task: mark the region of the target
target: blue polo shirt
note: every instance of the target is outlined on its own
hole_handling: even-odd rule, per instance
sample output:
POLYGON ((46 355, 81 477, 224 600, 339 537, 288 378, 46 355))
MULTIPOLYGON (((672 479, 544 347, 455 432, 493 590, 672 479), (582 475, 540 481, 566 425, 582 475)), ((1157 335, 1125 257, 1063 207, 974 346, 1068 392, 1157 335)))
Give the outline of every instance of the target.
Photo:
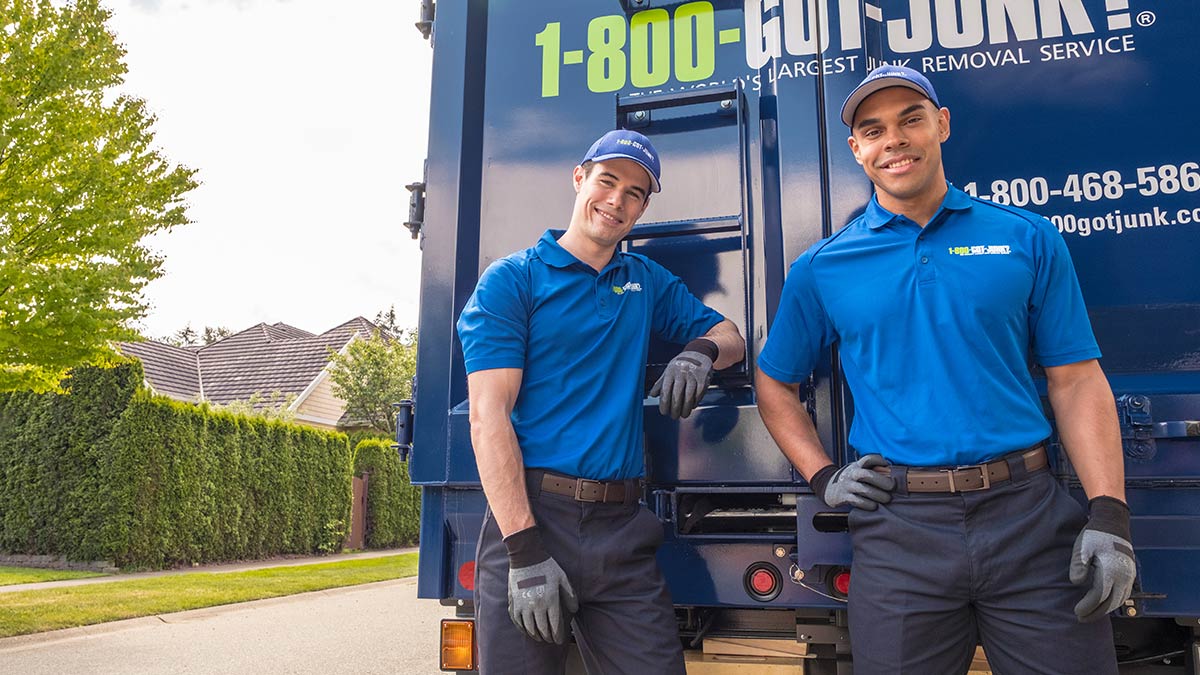
POLYGON ((854 397, 855 413, 849 441, 860 454, 878 453, 896 464, 923 466, 975 464, 1039 442, 1051 432, 1030 372, 1030 359, 1044 366, 1062 365, 1100 357, 1069 253, 1061 236, 1047 220, 1029 212, 972 198, 951 185, 940 209, 926 227, 884 210, 873 197, 863 215, 835 234, 813 245, 792 266, 784 286, 779 310, 757 365, 775 380, 792 383, 806 379, 825 350, 837 342, 843 372, 854 397))
POLYGON ((533 247, 493 262, 481 276, 457 323, 468 373, 497 368, 523 368, 521 388, 511 417, 526 467, 545 469, 600 481, 643 476, 643 411, 645 370, 650 334, 681 344, 702 335, 724 318, 694 297, 680 279, 642 255, 620 252, 598 273, 561 247, 556 241, 563 231, 547 231, 533 247))

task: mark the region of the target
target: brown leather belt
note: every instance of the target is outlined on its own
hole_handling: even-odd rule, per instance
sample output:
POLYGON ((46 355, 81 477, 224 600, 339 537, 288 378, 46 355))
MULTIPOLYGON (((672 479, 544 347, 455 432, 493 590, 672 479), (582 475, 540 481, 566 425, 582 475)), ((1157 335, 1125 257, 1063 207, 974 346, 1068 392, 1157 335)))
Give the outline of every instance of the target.
POLYGON ((541 470, 531 470, 527 472, 530 478, 537 481, 537 474, 542 474, 540 481, 541 491, 574 498, 576 501, 594 503, 634 503, 640 498, 642 491, 642 482, 638 479, 631 479, 620 481, 598 481, 587 479, 570 477, 541 470))
MULTIPOLYGON (((952 469, 928 470, 913 468, 907 470, 907 492, 930 493, 950 493, 986 490, 996 483, 1009 480, 1011 476, 1007 459, 1002 458, 983 464, 957 467, 952 469)), ((1020 453, 1027 472, 1031 473, 1042 470, 1049 466, 1044 444, 1039 444, 1020 453)), ((889 475, 891 471, 890 467, 875 467, 875 471, 889 475)))

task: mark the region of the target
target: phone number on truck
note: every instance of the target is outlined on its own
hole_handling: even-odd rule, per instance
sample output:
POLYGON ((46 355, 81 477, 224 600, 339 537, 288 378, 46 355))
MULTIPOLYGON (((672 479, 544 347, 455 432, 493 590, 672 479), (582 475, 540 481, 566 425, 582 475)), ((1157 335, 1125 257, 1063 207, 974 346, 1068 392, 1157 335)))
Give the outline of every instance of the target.
POLYGON ((980 193, 978 182, 973 180, 962 187, 969 194, 1001 204, 1009 204, 1020 207, 1046 204, 1053 197, 1066 197, 1075 202, 1109 200, 1118 200, 1124 197, 1127 191, 1134 191, 1143 196, 1169 195, 1181 192, 1190 193, 1200 191, 1200 165, 1197 161, 1136 168, 1136 180, 1129 181, 1122 172, 1115 170, 1070 174, 1057 187, 1051 188, 1049 179, 1039 176, 1028 178, 998 179, 990 182, 990 193, 980 193))

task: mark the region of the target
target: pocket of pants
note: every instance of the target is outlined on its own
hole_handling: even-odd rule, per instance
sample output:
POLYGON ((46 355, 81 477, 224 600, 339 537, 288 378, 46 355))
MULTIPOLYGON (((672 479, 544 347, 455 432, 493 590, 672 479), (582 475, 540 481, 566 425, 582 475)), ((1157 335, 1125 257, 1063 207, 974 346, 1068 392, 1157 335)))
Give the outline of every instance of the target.
POLYGON ((636 518, 639 522, 639 533, 644 533, 644 536, 639 537, 638 551, 644 549, 652 556, 664 541, 664 528, 663 524, 654 513, 644 506, 637 505, 638 512, 636 518))

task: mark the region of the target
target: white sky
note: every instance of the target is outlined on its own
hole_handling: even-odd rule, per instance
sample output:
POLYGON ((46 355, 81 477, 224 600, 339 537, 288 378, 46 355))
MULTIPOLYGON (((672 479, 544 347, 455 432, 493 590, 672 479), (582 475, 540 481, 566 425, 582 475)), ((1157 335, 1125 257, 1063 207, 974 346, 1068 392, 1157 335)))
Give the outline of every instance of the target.
POLYGON ((150 315, 142 322, 145 334, 160 338, 184 326, 222 325, 237 331, 259 322, 282 322, 319 333, 358 315, 369 318, 394 303, 401 326, 416 326, 420 256, 417 244, 402 225, 408 214, 407 183, 420 181, 426 151, 432 50, 414 26, 420 3, 410 0, 104 0, 113 15, 108 25, 127 50, 126 92, 144 98, 157 116, 155 144, 171 162, 197 169, 202 186, 188 194, 190 224, 151 238, 150 247, 165 257, 164 276, 147 286, 150 315))

